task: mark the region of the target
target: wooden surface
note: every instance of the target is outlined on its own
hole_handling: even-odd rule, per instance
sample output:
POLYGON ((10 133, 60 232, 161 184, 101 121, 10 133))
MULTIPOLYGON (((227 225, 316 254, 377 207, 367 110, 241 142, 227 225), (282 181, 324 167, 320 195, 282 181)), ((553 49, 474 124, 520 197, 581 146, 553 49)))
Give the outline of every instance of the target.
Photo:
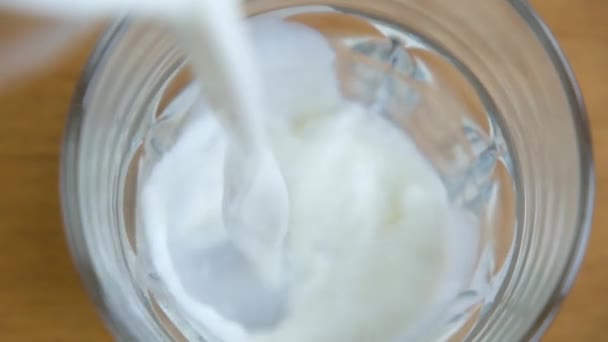
MULTIPOLYGON (((112 341, 85 294, 68 254, 62 228, 58 195, 58 154, 67 106, 88 49, 81 47, 68 52, 56 67, 32 84, 16 88, 0 96, 0 341, 61 341, 112 341)), ((608 341, 608 230, 604 228, 608 223, 608 0, 531 0, 557 36, 573 66, 586 98, 594 135, 598 193, 593 235, 587 257, 577 282, 545 340, 551 342, 592 341, 608 341)))

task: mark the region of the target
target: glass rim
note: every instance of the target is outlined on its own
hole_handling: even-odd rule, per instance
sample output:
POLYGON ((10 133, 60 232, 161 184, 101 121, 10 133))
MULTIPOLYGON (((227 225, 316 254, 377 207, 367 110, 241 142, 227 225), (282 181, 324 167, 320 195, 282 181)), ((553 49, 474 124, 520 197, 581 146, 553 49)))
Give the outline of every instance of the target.
MULTIPOLYGON (((583 263, 591 233, 595 196, 595 171, 591 133, 587 112, 580 87, 569 63, 555 36, 527 0, 507 0, 512 7, 525 21, 543 47, 560 78, 565 95, 569 103, 574 126, 577 136, 581 173, 581 182, 576 234, 566 263, 554 288, 539 314, 523 335, 524 340, 538 341, 548 330, 558 313, 564 300, 572 288, 583 263)), ((84 102, 87 91, 95 76, 101 63, 117 41, 128 28, 129 18, 124 17, 111 21, 98 40, 87 62, 76 86, 68 114, 62 148, 61 158, 60 193, 66 236, 73 260, 88 294, 113 333, 118 333, 130 336, 131 327, 124 322, 119 322, 113 318, 113 310, 103 300, 103 287, 95 272, 93 260, 87 249, 87 240, 81 218, 78 187, 78 154, 82 120, 86 114, 84 102)))
POLYGON ((595 198, 595 171, 591 130, 586 107, 581 90, 572 68, 565 54, 551 30, 527 0, 508 0, 514 9, 526 22, 544 48, 559 76, 572 113, 573 124, 576 130, 580 159, 579 166, 581 170, 581 187, 578 212, 576 235, 565 266, 554 289, 540 313, 523 336, 524 340, 537 341, 545 334, 558 314, 563 302, 572 288, 583 263, 591 233, 595 198))

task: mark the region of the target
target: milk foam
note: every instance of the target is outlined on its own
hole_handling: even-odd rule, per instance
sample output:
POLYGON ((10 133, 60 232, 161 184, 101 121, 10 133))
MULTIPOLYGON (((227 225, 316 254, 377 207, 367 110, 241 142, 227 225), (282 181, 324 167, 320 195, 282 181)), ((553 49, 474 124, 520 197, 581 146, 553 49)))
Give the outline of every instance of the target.
POLYGON ((285 252, 289 271, 286 307, 269 305, 277 294, 270 289, 252 288, 246 271, 235 273, 232 284, 217 284, 217 288, 200 288, 222 270, 206 259, 210 250, 230 240, 222 219, 222 168, 229 139, 209 108, 200 109, 198 120, 190 126, 154 169, 143 190, 142 211, 157 269, 182 309, 222 339, 233 341, 390 341, 402 336, 425 318, 432 317, 465 286, 474 266, 477 237, 454 239, 459 234, 474 231, 475 218, 451 207, 441 180, 410 139, 385 119, 341 97, 333 66, 335 55, 327 42, 319 33, 302 25, 264 19, 250 22, 266 86, 270 93, 276 95, 271 102, 272 121, 268 123, 272 146, 286 182, 291 210, 285 252), (226 286, 239 295, 239 303, 248 303, 247 310, 276 323, 266 330, 248 331, 239 321, 240 313, 230 313, 230 303, 215 303, 210 293, 224 290, 226 286))

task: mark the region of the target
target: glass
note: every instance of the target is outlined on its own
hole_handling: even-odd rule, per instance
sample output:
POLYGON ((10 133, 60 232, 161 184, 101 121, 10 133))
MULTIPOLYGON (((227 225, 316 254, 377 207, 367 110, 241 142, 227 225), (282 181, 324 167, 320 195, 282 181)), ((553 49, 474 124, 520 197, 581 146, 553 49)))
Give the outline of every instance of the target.
MULTIPOLYGON (((473 213, 481 220, 481 240, 477 256, 477 268, 468 291, 462 293, 431 329, 435 339, 454 341, 510 341, 540 338, 572 284, 584 252, 590 228, 594 182, 589 131, 579 90, 566 62, 550 33, 525 1, 467 0, 387 1, 328 0, 319 2, 303 0, 250 0, 246 2, 249 15, 272 13, 313 25, 344 47, 337 63, 344 95, 364 104, 408 132, 443 179, 453 203, 473 213)), ((137 191, 152 166, 178 137, 197 98, 187 60, 166 29, 151 22, 123 19, 110 26, 99 42, 76 93, 67 128, 62 165, 62 199, 69 243, 88 290, 119 340, 216 340, 176 309, 150 264, 138 219, 137 191)))

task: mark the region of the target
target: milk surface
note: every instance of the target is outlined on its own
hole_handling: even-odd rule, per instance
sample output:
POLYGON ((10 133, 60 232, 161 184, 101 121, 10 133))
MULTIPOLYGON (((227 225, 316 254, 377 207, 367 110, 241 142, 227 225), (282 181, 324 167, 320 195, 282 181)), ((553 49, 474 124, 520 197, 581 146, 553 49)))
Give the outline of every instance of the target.
POLYGON ((240 259, 212 257, 217 249, 231 242, 231 237, 223 219, 222 205, 225 159, 231 141, 210 105, 200 107, 195 121, 156 166, 140 193, 142 217, 156 269, 181 309, 215 336, 227 341, 391 341, 405 337, 426 319, 433 319, 440 309, 463 288, 472 272, 476 237, 464 239, 469 245, 458 244, 455 238, 476 223, 470 216, 451 207, 441 180, 410 139, 390 122, 358 104, 347 101, 340 94, 334 67, 335 53, 324 37, 306 26, 272 19, 256 19, 249 22, 265 86, 270 98, 265 129, 286 184, 290 209, 286 240, 283 250, 286 268, 283 288, 266 287, 255 280, 256 275, 240 259), (231 292, 234 303, 226 299, 225 292, 231 292))

